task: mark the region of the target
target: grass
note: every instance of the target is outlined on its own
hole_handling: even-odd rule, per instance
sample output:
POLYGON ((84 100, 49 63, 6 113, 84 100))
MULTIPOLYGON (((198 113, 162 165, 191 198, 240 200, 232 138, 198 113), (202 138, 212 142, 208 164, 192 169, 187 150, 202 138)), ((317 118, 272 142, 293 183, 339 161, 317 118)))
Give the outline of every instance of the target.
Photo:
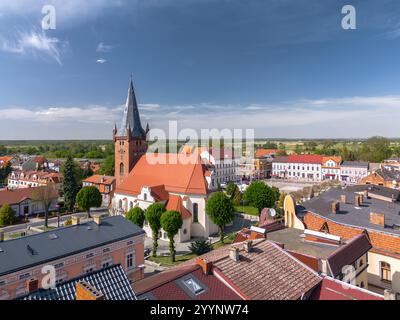
POLYGON ((5 240, 7 240, 19 238, 25 235, 24 234, 23 232, 15 232, 17 233, 6 234, 5 236, 5 240))
POLYGON ((46 228, 43 226, 37 228, 45 231, 48 231, 56 229, 56 227, 50 226, 49 226, 46 228))
POLYGON ((175 258, 176 261, 174 262, 171 261, 171 257, 169 255, 167 256, 162 256, 152 257, 154 256, 149 257, 149 260, 153 262, 161 264, 163 266, 173 266, 178 264, 192 259, 196 257, 198 255, 191 253, 186 253, 188 254, 181 255, 177 255, 175 258))
POLYGON ((241 213, 255 216, 259 216, 259 212, 257 208, 250 206, 235 206, 234 208, 236 212, 237 212, 241 213))

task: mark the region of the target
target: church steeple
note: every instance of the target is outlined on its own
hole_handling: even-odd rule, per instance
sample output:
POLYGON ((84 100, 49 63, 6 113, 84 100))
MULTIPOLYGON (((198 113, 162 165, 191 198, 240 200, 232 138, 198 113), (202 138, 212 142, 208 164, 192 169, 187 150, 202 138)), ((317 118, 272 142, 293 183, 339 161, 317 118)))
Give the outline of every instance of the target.
POLYGON ((145 139, 146 135, 145 131, 142 127, 138 108, 135 94, 133 84, 132 77, 131 77, 129 85, 127 98, 122 121, 119 129, 117 133, 118 136, 126 136, 127 131, 130 127, 131 134, 131 138, 136 139, 145 139))
POLYGON ((127 98, 121 125, 117 131, 116 125, 113 130, 113 136, 115 152, 115 176, 117 185, 119 185, 130 172, 133 168, 141 156, 146 153, 148 146, 147 133, 142 127, 133 85, 132 79, 131 77, 129 85, 127 98))

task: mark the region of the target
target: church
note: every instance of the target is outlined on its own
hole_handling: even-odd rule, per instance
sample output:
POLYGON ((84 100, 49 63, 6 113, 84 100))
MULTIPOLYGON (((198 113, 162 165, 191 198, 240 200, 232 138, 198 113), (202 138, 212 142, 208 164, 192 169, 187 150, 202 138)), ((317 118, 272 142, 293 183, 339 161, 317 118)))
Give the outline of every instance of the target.
MULTIPOLYGON (((116 125, 113 130, 113 139, 115 147, 115 168, 116 188, 113 199, 112 212, 117 215, 123 215, 132 208, 139 207, 145 209, 155 202, 160 202, 164 204, 166 210, 176 210, 182 215, 183 225, 175 238, 176 242, 188 241, 192 238, 206 238, 218 232, 218 227, 210 220, 205 211, 206 201, 211 192, 215 190, 211 178, 211 173, 197 154, 166 154, 162 155, 166 161, 162 163, 155 163, 147 160, 146 153, 148 145, 149 124, 143 130, 133 84, 131 79, 129 86, 127 98, 121 124, 118 129, 116 125)), ((150 226, 145 222, 144 229, 148 237, 152 237, 150 226)), ((159 239, 168 241, 166 232, 160 230, 159 239)))

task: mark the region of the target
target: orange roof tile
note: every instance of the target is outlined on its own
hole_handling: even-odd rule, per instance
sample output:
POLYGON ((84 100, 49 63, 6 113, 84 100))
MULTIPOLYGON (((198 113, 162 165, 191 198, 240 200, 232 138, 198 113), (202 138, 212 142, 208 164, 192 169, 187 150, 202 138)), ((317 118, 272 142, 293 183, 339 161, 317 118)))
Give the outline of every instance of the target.
POLYGON ((262 158, 268 155, 272 155, 278 153, 279 151, 279 149, 258 149, 257 151, 256 149, 255 157, 258 158, 262 158))
POLYGON ((199 157, 195 155, 177 154, 158 154, 157 156, 166 160, 164 164, 157 163, 153 164, 146 155, 142 156, 129 174, 117 188, 115 192, 125 194, 131 194, 135 195, 139 194, 143 186, 153 187, 163 185, 167 192, 174 192, 188 194, 201 194, 206 195, 208 192, 205 176, 205 170, 199 157))
POLYGON ((183 203, 181 197, 177 195, 170 195, 167 203, 165 209, 168 211, 177 211, 181 214, 182 218, 182 219, 186 219, 191 218, 192 215, 191 214, 188 209, 186 209, 183 205, 183 203))
POLYGON ((85 182, 97 184, 105 184, 110 185, 108 184, 113 184, 115 180, 115 177, 111 176, 99 175, 93 175, 83 180, 83 182, 85 182))

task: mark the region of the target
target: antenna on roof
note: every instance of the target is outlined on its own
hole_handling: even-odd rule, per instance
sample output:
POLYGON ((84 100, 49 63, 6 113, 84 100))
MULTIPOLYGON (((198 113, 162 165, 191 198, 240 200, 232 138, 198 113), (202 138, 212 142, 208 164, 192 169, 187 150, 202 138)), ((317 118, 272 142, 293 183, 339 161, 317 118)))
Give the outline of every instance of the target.
POLYGON ((29 245, 27 245, 27 249, 31 255, 35 255, 36 253, 36 251, 29 245))

